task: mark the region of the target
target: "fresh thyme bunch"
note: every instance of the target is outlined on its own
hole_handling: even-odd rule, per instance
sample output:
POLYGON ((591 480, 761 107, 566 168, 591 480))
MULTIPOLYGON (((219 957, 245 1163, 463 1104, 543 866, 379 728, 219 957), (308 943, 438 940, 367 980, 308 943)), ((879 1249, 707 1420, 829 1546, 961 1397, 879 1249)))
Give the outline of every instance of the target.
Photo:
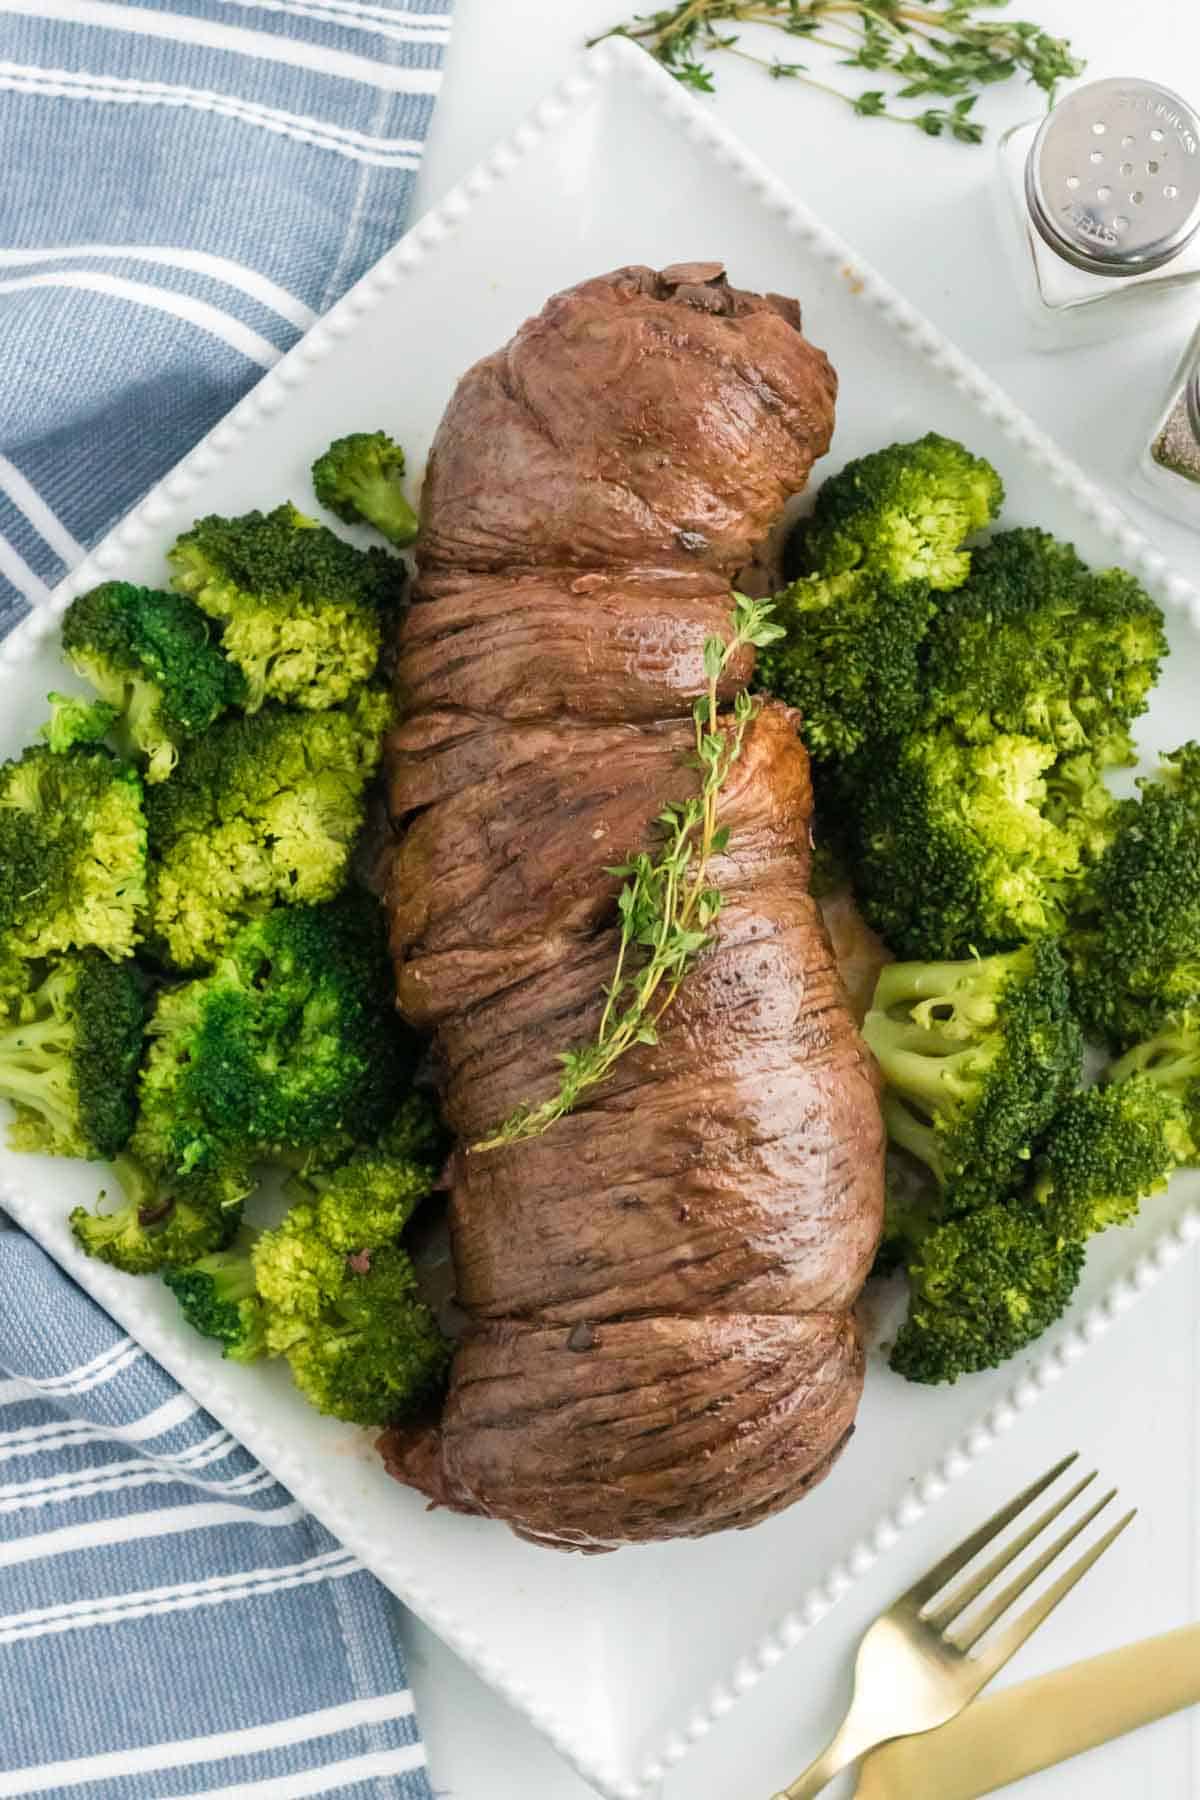
POLYGON ((1078 75, 1084 67, 1065 39, 1055 38, 1031 22, 990 16, 1007 5, 1007 0, 677 0, 672 4, 617 26, 602 36, 622 35, 640 43, 684 84, 704 93, 714 91, 715 69, 704 59, 712 52, 724 52, 759 65, 773 78, 796 80, 844 100, 861 116, 886 118, 936 137, 946 133, 961 142, 980 143, 984 128, 969 116, 982 89, 1022 73, 1052 101, 1058 81, 1078 75), (874 86, 851 93, 813 76, 807 63, 790 60, 790 50, 799 40, 836 53, 840 66, 893 77, 893 93, 874 86), (744 46, 736 26, 771 25, 792 40, 788 59, 763 56, 744 46), (949 105, 896 110, 893 102, 928 97, 945 99, 949 105))
POLYGON ((595 1041, 559 1054, 562 1073, 557 1091, 538 1105, 522 1105, 489 1136, 470 1147, 477 1153, 538 1136, 578 1104, 585 1093, 604 1079, 634 1044, 656 1044, 658 1026, 699 954, 708 946, 723 901, 720 892, 709 883, 709 861, 728 846, 728 828, 718 824, 719 796, 737 759, 757 703, 744 689, 737 694, 731 721, 719 717, 717 695, 720 678, 733 657, 746 645, 765 646, 783 636, 783 628, 770 622, 772 604, 735 593, 730 640, 711 636, 703 646, 707 691, 694 701, 695 752, 691 762, 701 775, 699 792, 687 800, 667 803, 656 820, 663 836, 656 852, 640 851, 605 872, 624 879, 617 901, 620 934, 616 961, 595 1041))

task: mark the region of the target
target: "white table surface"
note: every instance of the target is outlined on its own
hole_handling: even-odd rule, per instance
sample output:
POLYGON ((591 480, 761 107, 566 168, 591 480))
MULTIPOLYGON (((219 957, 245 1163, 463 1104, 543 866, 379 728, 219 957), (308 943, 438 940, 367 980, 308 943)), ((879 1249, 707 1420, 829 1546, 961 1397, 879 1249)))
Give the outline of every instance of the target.
MULTIPOLYGON (((1200 537, 1175 528, 1127 495, 1122 470, 1130 451, 1130 419, 1165 382, 1180 345, 1177 311, 1169 331, 1051 357, 1029 351, 989 214, 992 148, 971 149, 857 118, 831 100, 724 60, 712 106, 810 205, 988 370, 1093 475, 1108 484, 1182 571, 1200 585, 1200 537)), ((1132 1530, 1020 1657, 1012 1676, 1019 1678, 1200 1617, 1200 1433, 1200 1252, 1193 1252, 1023 1419, 1007 1443, 1047 1465, 1074 1447, 1142 1511, 1132 1530)), ((564 72, 586 35, 629 15, 617 0, 457 0, 455 36, 420 189, 425 204, 439 198, 564 72)), ((895 1577, 886 1564, 746 1698, 667 1783, 660 1800, 764 1800, 817 1752, 845 1699, 855 1634, 890 1599, 895 1577)), ((445 1800, 584 1800, 591 1791, 426 1629, 413 1622, 407 1640, 436 1793, 445 1800)), ((1093 77, 1141 73, 1200 96, 1200 3, 1192 0, 1013 0, 1013 13, 1073 37, 1093 77)), ((1186 1715, 1160 1724, 1008 1791, 1044 1800, 1195 1800, 1200 1794, 1200 1724, 1186 1715)), ((929 1558, 999 1503, 1013 1485, 1000 1449, 956 1485, 917 1530, 929 1558)), ((1037 111, 1036 97, 1013 85, 987 95, 979 114, 997 129, 1037 111)), ((696 256, 721 255, 696 220, 696 256)), ((781 1611, 789 1596, 787 1570, 780 1570, 781 1611)), ((713 1631, 720 1632, 719 1597, 714 1596, 713 1631)))

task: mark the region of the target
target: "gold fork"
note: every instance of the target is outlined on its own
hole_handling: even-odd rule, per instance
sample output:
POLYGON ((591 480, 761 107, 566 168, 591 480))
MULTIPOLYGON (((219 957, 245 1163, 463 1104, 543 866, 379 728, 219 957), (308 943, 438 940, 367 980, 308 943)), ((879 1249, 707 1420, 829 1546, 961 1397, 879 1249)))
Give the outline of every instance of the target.
POLYGON ((841 1727, 823 1753, 773 1800, 810 1800, 842 1771, 885 1740, 929 1731, 956 1716, 1005 1665, 1136 1516, 1131 1510, 1075 1561, 1025 1611, 992 1638, 979 1654, 971 1654, 980 1640, 1116 1496, 1113 1488, 1057 1537, 968 1620, 951 1629, 969 1607, 986 1595, 997 1579, 1095 1479, 1095 1472, 1080 1480, 974 1574, 937 1603, 948 1583, 1078 1459, 1074 1452, 1029 1486, 949 1553, 875 1621, 864 1636, 856 1660, 853 1699, 841 1727))

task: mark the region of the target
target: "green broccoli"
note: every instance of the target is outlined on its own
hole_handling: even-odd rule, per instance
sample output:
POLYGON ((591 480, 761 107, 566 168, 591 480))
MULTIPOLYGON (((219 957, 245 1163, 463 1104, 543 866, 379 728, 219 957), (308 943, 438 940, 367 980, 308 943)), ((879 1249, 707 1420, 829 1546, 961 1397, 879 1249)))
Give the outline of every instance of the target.
POLYGON ((249 687, 248 706, 256 709, 266 697, 317 710, 342 702, 373 675, 379 659, 385 618, 401 598, 406 577, 403 562, 376 548, 363 553, 287 503, 268 514, 253 512, 233 520, 212 515, 197 522, 169 552, 173 585, 224 626, 222 649, 242 669, 249 687))
POLYGON ((400 1236, 418 1202, 434 1188, 444 1146, 435 1112, 423 1096, 415 1093, 406 1096, 392 1121, 373 1143, 357 1145, 333 1164, 320 1162, 321 1152, 289 1184, 289 1192, 310 1203, 321 1238, 342 1254, 380 1247, 400 1236))
POLYGON ((314 462, 311 473, 317 501, 345 522, 366 521, 398 547, 410 545, 420 529, 417 516, 402 491, 401 480, 405 470, 404 452, 384 431, 354 433, 335 440, 324 454, 314 462))
POLYGON ((1052 745, 1027 737, 1002 735, 971 745, 944 728, 882 746, 850 773, 845 811, 853 819, 855 888, 866 918, 897 954, 921 960, 1003 949, 1043 933, 1060 934, 1091 865, 1102 855, 1114 831, 1118 807, 1082 754, 1060 763, 1052 745))
POLYGON ((267 1313, 256 1289, 251 1254, 251 1240, 247 1234, 240 1243, 203 1257, 187 1267, 165 1269, 164 1280, 177 1299, 185 1319, 196 1331, 221 1343, 223 1356, 241 1362, 255 1361, 267 1353, 267 1313))
POLYGON ((162 992, 148 1028, 150 1043, 141 1082, 138 1142, 155 1141, 151 1162, 175 1171, 201 1167, 216 1149, 251 1159, 313 1149, 346 1132, 362 1140, 380 1131, 411 1062, 410 1038, 395 1013, 382 910, 374 897, 354 889, 327 905, 275 909, 236 933, 211 974, 162 992))
POLYGON ((1200 1015, 1183 1013, 1151 1038, 1133 1046, 1107 1069, 1106 1080, 1122 1083, 1133 1076, 1142 1076, 1176 1096, 1186 1108, 1189 1132, 1200 1151, 1200 1015))
POLYGON ((64 753, 79 745, 97 744, 110 736, 119 717, 119 709, 102 700, 88 701, 80 697, 51 691, 47 696, 52 708, 51 719, 40 728, 40 733, 53 753, 64 753))
POLYGON ((0 765, 0 942, 8 958, 39 958, 69 949, 95 947, 115 958, 129 955, 138 937, 137 920, 146 898, 146 826, 141 783, 135 771, 98 746, 78 745, 61 755, 44 746, 27 749, 19 759, 0 765))
POLYGON ((444 1378, 451 1352, 426 1304, 419 1297, 415 1274, 407 1253, 398 1244, 346 1254, 334 1251, 321 1237, 316 1208, 303 1204, 293 1207, 280 1227, 259 1236, 253 1254, 256 1283, 267 1309, 267 1340, 270 1351, 286 1356, 300 1391, 322 1412, 362 1425, 382 1425, 419 1409, 434 1398, 444 1378))
POLYGON ((32 1018, 37 1010, 33 996, 40 964, 17 955, 6 945, 0 942, 0 1026, 18 1023, 32 1018))
POLYGON ((926 1165, 940 1185, 942 1210, 949 1216, 1001 1198, 1022 1184, 1035 1140, 1080 1078, 1082 1037, 1070 1011, 1067 970, 1055 943, 1044 939, 1007 954, 949 964, 893 963, 883 969, 862 1032, 885 1077, 884 1115, 891 1141, 926 1165))
POLYGON ((776 620, 787 636, 759 653, 755 682, 800 711, 805 745, 815 758, 850 757, 879 740, 905 731, 915 722, 919 707, 919 649, 934 608, 929 587, 921 581, 900 586, 861 567, 830 576, 812 575, 799 578, 775 598, 776 620))
POLYGON ((233 937, 212 974, 160 993, 148 1027, 149 1047, 140 1079, 138 1125, 116 1172, 128 1199, 123 1214, 96 1218, 80 1210, 72 1220, 83 1247, 132 1272, 189 1262, 225 1245, 237 1228, 243 1199, 253 1189, 256 1163, 283 1160, 345 1138, 368 1140, 386 1123, 412 1063, 411 1041, 394 1012, 382 911, 372 897, 353 890, 326 906, 277 908, 233 937))
POLYGON ((930 627, 925 647, 927 716, 948 724, 972 742, 1010 733, 1045 740, 1061 752, 1088 749, 1101 768, 1134 761, 1129 726, 1144 710, 1167 649, 1161 610, 1131 575, 1119 569, 1091 572, 1070 546, 1037 529, 1019 528, 1001 533, 975 552, 968 581, 944 601, 930 627))
POLYGON ((75 599, 63 620, 63 649, 73 669, 94 687, 119 721, 126 742, 147 758, 145 780, 158 783, 172 771, 181 745, 204 730, 224 711, 247 698, 247 683, 240 669, 225 656, 203 611, 179 594, 152 590, 112 580, 75 599))
POLYGON ((134 1127, 136 1081, 146 1007, 143 979, 130 961, 114 962, 96 950, 71 954, 52 964, 21 1010, 23 1018, 0 1030, 0 1096, 15 1104, 17 1116, 7 1135, 15 1149, 94 1159, 110 1159, 124 1146, 134 1127))
POLYGON ((999 515, 1004 489, 995 469, 954 441, 931 432, 918 441, 892 445, 851 462, 821 486, 811 519, 801 525, 787 549, 788 572, 832 576, 863 566, 877 579, 902 586, 915 582, 941 592, 964 582, 972 560, 963 542, 999 515))
POLYGON ((1200 743, 1192 741, 1165 758, 1157 775, 1140 781, 1141 799, 1119 804, 1116 835, 1079 898, 1076 924, 1069 938, 1076 1002, 1088 1033, 1118 1051, 1166 1029, 1179 1013, 1200 1008, 1200 743))
POLYGON ((1052 1233, 1081 1242, 1087 1237, 1114 1224, 1129 1224, 1136 1217, 1140 1201, 1163 1189, 1175 1168, 1195 1155, 1185 1103, 1177 1093, 1142 1073, 1109 1085, 1091 1087, 1072 1096, 1057 1113, 1040 1146, 1038 1173, 1032 1195, 1052 1233))
POLYGON ((382 691, 364 690, 351 705, 315 714, 269 706, 253 716, 232 715, 216 723, 185 753, 172 779, 148 791, 147 806, 152 857, 147 937, 154 952, 177 969, 193 970, 209 964, 238 925, 278 904, 306 904, 331 899, 345 881, 354 844, 365 817, 367 784, 380 758, 382 733, 391 715, 391 699, 382 691))
POLYGON ((994 1368, 1032 1342, 1062 1316, 1078 1283, 1085 1255, 1080 1243, 1062 1239, 1028 1203, 992 1203, 940 1225, 923 1237, 909 1261, 910 1308, 891 1351, 891 1367, 911 1381, 925 1383, 953 1382, 961 1375, 994 1368))
POLYGON ((77 1206, 68 1217, 74 1236, 86 1254, 132 1275, 148 1274, 167 1267, 191 1264, 206 1254, 227 1247, 237 1233, 242 1202, 255 1185, 249 1170, 230 1161, 175 1173, 169 1179, 145 1160, 155 1146, 141 1143, 139 1125, 128 1150, 115 1157, 113 1168, 124 1202, 113 1212, 92 1212, 77 1206))

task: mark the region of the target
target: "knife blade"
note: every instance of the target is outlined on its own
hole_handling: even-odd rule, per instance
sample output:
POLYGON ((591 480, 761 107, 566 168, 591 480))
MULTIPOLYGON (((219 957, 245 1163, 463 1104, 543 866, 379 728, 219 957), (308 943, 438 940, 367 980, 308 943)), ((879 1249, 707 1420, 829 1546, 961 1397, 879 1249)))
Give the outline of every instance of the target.
POLYGON ((947 1725, 923 1734, 894 1740, 871 1753, 861 1765, 855 1800, 974 1800, 1189 1705, 1200 1703, 1200 1627, 1199 1623, 1139 1642, 980 1698, 947 1725))

